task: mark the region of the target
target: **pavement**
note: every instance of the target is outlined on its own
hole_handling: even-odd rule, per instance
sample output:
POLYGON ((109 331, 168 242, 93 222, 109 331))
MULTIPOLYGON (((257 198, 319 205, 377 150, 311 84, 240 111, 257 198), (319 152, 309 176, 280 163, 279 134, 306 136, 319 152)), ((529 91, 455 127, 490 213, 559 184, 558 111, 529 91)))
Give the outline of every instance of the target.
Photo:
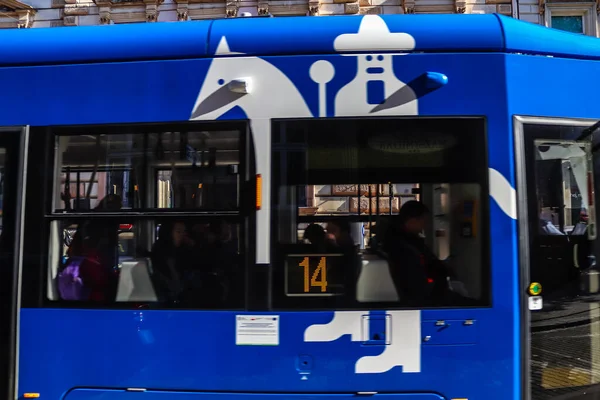
POLYGON ((531 316, 532 332, 539 332, 587 324, 600 321, 600 294, 595 295, 581 296, 583 295, 565 297, 554 300, 544 300, 544 307, 542 312, 532 312, 531 316))
POLYGON ((595 295, 583 295, 567 296, 551 300, 545 300, 543 311, 535 311, 531 313, 532 330, 531 345, 532 400, 600 400, 600 294, 595 295))

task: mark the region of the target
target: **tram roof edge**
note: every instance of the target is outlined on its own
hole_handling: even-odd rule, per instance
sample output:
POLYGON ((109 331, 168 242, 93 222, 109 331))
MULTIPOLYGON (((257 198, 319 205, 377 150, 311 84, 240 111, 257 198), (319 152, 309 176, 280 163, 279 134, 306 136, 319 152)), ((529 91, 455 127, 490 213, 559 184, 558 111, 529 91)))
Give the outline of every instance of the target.
POLYGON ((565 32, 495 14, 474 15, 462 14, 430 14, 408 15, 333 16, 329 17, 239 18, 210 21, 170 22, 81 27, 18 29, 0 30, 0 66, 58 64, 199 58, 244 55, 255 56, 321 54, 345 54, 359 52, 500 52, 548 55, 572 58, 600 59, 600 39, 565 32))
POLYGON ((8 29, 0 30, 0 66, 23 65, 64 64, 171 59, 179 59, 205 57, 209 54, 207 45, 210 28, 213 21, 197 21, 193 22, 171 22, 88 26, 20 29, 8 29))
POLYGON ((599 38, 552 29, 539 25, 514 19, 506 16, 498 15, 499 20, 504 32, 505 38, 505 47, 504 51, 508 53, 520 53, 582 59, 600 59, 600 40, 599 38))

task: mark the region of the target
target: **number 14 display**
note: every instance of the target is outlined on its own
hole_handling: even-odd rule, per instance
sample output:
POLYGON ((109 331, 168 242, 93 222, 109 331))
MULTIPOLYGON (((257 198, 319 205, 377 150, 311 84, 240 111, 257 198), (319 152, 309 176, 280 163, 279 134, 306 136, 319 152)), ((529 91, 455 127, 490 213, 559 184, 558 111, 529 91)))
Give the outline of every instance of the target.
POLYGON ((299 266, 304 268, 304 292, 307 293, 310 291, 310 287, 320 287, 322 293, 327 292, 327 272, 326 257, 321 257, 318 265, 315 271, 310 275, 310 268, 309 257, 304 257, 303 261, 299 263, 299 266))

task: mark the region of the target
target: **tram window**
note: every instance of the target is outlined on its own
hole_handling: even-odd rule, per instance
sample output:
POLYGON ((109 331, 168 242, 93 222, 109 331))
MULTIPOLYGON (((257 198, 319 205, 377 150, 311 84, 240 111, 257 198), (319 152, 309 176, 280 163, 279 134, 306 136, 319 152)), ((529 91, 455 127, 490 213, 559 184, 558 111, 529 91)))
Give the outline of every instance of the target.
POLYGON ((122 209, 236 210, 239 206, 239 197, 240 131, 189 131, 133 134, 124 129, 120 131, 82 133, 77 135, 62 135, 57 137, 59 177, 56 182, 54 207, 56 211, 64 212, 111 211, 104 208, 103 198, 110 194, 119 195, 122 209))
POLYGON ((161 308, 237 309, 243 308, 245 292, 245 239, 242 234, 245 230, 239 188, 246 184, 240 181, 245 176, 243 154, 246 133, 243 124, 220 123, 207 125, 187 124, 178 126, 100 127, 55 129, 56 144, 53 207, 47 218, 49 222, 47 281, 46 297, 51 306, 122 308, 141 303, 161 308))
POLYGON ((595 204, 598 191, 594 189, 594 163, 591 139, 578 141, 584 127, 559 124, 528 124, 522 124, 525 140, 527 196, 529 268, 529 281, 541 283, 544 291, 544 302, 552 302, 561 297, 576 296, 580 290, 582 271, 586 271, 595 265, 597 243, 597 236, 595 204))
POLYGON ((240 244, 240 224, 224 219, 207 220, 190 218, 146 219, 127 220, 112 218, 85 220, 56 220, 51 224, 49 252, 50 256, 47 298, 52 301, 90 305, 97 304, 101 305, 136 302, 171 308, 243 308, 243 283, 244 271, 240 244), (85 286, 75 285, 66 280, 74 269, 84 277, 85 286))
POLYGON ((487 167, 484 119, 465 119, 330 120, 284 121, 274 123, 272 161, 272 252, 274 304, 276 308, 351 308, 362 305, 371 307, 439 307, 489 305, 490 283, 487 167))
POLYGON ((539 139, 534 141, 535 167, 535 176, 538 198, 538 207, 539 233, 543 235, 565 235, 578 236, 590 234, 589 225, 590 208, 594 205, 589 203, 590 195, 589 180, 591 176, 591 151, 589 143, 579 143, 572 141, 539 139))

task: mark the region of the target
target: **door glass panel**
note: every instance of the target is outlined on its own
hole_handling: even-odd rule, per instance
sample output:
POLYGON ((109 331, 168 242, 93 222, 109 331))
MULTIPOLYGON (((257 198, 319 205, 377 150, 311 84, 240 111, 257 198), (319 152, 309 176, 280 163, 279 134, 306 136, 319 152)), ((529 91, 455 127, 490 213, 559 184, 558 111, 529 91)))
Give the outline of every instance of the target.
MULTIPOLYGON (((5 245, 2 220, 4 216, 4 193, 6 148, 0 148, 0 249, 0 387, 6 387, 7 383, 9 366, 8 359, 10 331, 8 322, 10 317, 11 291, 11 275, 12 255, 11 249, 7 249, 5 245)), ((0 391, 0 395, 6 394, 0 391)))
POLYGON ((589 200, 588 179, 591 174, 591 156, 589 143, 579 143, 572 141, 562 141, 538 139, 534 141, 536 187, 538 204, 538 215, 541 235, 555 235, 588 236, 592 241, 595 236, 595 227, 590 223, 589 214, 593 212, 594 207, 589 200))
POLYGON ((15 378, 14 370, 15 354, 16 332, 14 328, 14 316, 13 312, 16 304, 15 289, 13 285, 15 278, 14 258, 16 201, 17 185, 19 171, 18 164, 18 155, 19 131, 15 132, 0 132, 0 398, 15 398, 13 393, 15 378))
POLYGON ((527 280, 524 284, 530 316, 530 398, 534 400, 600 398, 600 391, 594 394, 600 381, 600 282, 596 264, 597 240, 595 220, 595 202, 593 144, 590 140, 577 141, 585 127, 544 124, 525 124, 523 128, 524 138, 524 159, 528 222, 521 222, 527 225, 528 239, 521 238, 521 251, 530 256, 524 265, 527 269, 523 275, 527 280))

